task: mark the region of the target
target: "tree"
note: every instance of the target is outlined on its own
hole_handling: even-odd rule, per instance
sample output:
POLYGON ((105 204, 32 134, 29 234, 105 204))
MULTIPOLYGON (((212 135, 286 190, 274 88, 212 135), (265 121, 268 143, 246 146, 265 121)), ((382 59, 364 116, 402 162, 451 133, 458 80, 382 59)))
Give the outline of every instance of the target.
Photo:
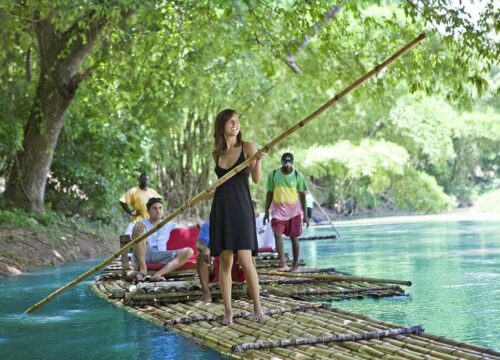
POLYGON ((58 13, 62 9, 56 5, 34 6, 30 4, 13 4, 3 12, 5 17, 12 13, 26 17, 26 31, 33 34, 38 52, 38 80, 32 106, 26 126, 22 147, 14 156, 14 160, 5 193, 5 201, 16 207, 35 212, 43 211, 45 189, 47 177, 60 133, 63 126, 65 112, 73 101, 80 83, 92 72, 90 68, 83 68, 83 64, 91 52, 104 28, 113 16, 124 17, 131 12, 121 8, 118 15, 115 9, 95 5, 82 11, 74 11, 70 21, 58 19, 58 13))
POLYGON ((493 8, 486 4, 480 28, 471 27, 472 20, 462 16, 467 10, 450 11, 453 2, 441 0, 396 3, 381 1, 342 2, 340 9, 327 0, 278 2, 272 1, 158 1, 145 3, 135 0, 27 2, 19 4, 0 0, 1 32, 6 41, 0 52, 1 104, 8 108, 8 115, 0 114, 0 129, 9 131, 10 137, 0 133, 0 139, 8 146, 0 147, 0 174, 9 176, 5 197, 15 206, 36 211, 43 210, 45 184, 65 115, 71 114, 64 141, 59 148, 54 171, 58 178, 85 180, 85 173, 98 182, 106 173, 133 164, 139 159, 155 163, 162 187, 167 193, 188 194, 203 186, 211 162, 206 160, 213 116, 223 107, 235 107, 255 123, 245 129, 247 138, 267 140, 313 109, 341 87, 379 62, 392 51, 423 29, 431 30, 427 41, 403 60, 327 114, 329 126, 310 126, 301 133, 301 140, 308 144, 346 137, 356 142, 377 135, 379 120, 386 116, 401 94, 420 91, 445 93, 449 99, 467 98, 472 89, 463 83, 474 84, 477 89, 486 89, 483 74, 499 51, 489 41, 493 8), (103 166, 106 162, 91 156, 81 156, 89 145, 95 151, 103 150, 113 144, 105 171, 93 169, 93 160, 103 166), (110 130, 108 134, 122 134, 120 141, 107 141, 106 134, 99 136, 96 147, 86 141, 92 126, 110 130), (293 65, 301 69, 301 74, 292 73, 285 61, 290 54, 294 57, 293 65), (79 168, 87 169, 76 173, 64 177, 66 171, 79 168), (116 151, 122 145, 127 148, 122 157, 116 151), (140 149, 141 155, 128 155, 133 148, 140 149), (74 102, 77 88, 84 97, 74 102), (433 27, 446 27, 446 32, 432 31, 433 27), (137 125, 141 127, 140 136, 133 136, 137 125), (123 22, 134 8, 134 16, 123 22), (94 76, 82 82, 91 72, 94 76))

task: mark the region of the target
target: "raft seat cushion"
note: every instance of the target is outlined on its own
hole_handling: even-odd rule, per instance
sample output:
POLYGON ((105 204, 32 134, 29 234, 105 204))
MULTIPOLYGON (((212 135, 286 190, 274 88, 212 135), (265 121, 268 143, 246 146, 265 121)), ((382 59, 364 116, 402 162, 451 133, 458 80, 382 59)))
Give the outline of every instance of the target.
MULTIPOLYGON (((200 230, 198 226, 194 227, 183 227, 175 228, 171 231, 169 239, 167 243, 166 250, 175 250, 184 248, 189 247, 193 250, 194 254, 182 267, 176 270, 183 270, 196 268, 196 261, 198 250, 196 245, 200 230)), ((165 266, 161 263, 147 263, 147 268, 154 271, 159 270, 165 266)))
MULTIPOLYGON (((245 277, 243 271, 240 267, 238 263, 238 255, 234 253, 233 261, 233 265, 231 271, 232 282, 241 282, 245 281, 245 277)), ((217 257, 214 257, 214 269, 213 273, 209 279, 210 284, 211 283, 218 283, 219 281, 220 264, 219 260, 219 256, 215 256, 217 257)))
POLYGON ((273 248, 271 247, 260 247, 258 250, 258 252, 274 252, 273 248))

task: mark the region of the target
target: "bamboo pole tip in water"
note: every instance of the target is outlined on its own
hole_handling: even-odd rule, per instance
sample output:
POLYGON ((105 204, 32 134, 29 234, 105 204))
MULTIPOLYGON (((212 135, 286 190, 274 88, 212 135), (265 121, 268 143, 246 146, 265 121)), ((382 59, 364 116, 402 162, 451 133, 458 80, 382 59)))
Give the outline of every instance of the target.
POLYGON ((31 307, 24 311, 25 314, 29 314, 33 312, 37 309, 42 305, 44 305, 39 303, 41 302, 37 303, 36 304, 31 306, 31 307))

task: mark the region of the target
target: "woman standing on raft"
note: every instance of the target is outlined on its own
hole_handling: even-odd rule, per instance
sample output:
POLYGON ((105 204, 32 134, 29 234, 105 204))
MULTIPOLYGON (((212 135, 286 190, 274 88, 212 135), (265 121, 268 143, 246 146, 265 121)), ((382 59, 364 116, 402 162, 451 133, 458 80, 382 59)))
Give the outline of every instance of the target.
POLYGON ((232 283, 231 271, 234 253, 238 254, 238 263, 243 269, 254 307, 254 315, 257 322, 261 321, 264 317, 260 301, 258 277, 253 261, 252 256, 257 256, 258 246, 254 214, 248 179, 250 174, 254 183, 258 183, 261 176, 261 161, 266 153, 257 150, 255 144, 243 141, 238 116, 235 110, 227 109, 220 112, 216 117, 214 133, 215 145, 213 156, 216 164, 215 171, 218 178, 222 177, 253 155, 257 153, 256 159, 246 168, 215 189, 210 216, 210 249, 212 256, 220 256, 220 267, 219 278, 225 310, 223 322, 227 324, 231 323, 233 314, 231 301, 232 283))

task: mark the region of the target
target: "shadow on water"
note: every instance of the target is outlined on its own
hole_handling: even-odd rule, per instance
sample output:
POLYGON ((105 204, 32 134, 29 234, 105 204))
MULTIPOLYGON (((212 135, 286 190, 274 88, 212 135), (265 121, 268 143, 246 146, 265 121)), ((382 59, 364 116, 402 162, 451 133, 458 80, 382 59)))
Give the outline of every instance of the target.
POLYGON ((24 275, 9 277, 0 279, 0 359, 72 359, 195 359, 222 359, 221 355, 182 336, 159 327, 136 317, 107 303, 93 295, 88 288, 90 280, 85 281, 62 294, 32 314, 23 314, 26 309, 52 292, 72 280, 85 271, 96 265, 98 261, 86 261, 43 270, 24 275))

